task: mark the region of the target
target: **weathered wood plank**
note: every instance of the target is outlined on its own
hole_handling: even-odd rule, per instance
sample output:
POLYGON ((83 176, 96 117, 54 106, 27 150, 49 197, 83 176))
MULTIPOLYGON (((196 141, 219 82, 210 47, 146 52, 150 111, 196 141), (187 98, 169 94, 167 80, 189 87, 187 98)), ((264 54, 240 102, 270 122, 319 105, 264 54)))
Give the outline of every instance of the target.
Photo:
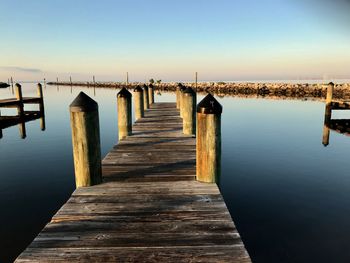
POLYGON ((160 247, 150 248, 146 247, 122 248, 115 247, 105 248, 87 247, 87 246, 80 248, 57 248, 35 249, 29 249, 16 261, 21 263, 26 262, 43 262, 43 258, 47 263, 56 262, 68 262, 77 263, 84 262, 88 263, 93 262, 147 262, 151 263, 166 262, 187 262, 196 263, 200 262, 211 263, 234 263, 246 263, 251 262, 245 251, 243 245, 226 245, 222 246, 210 246, 188 247, 184 246, 160 247))
POLYGON ((103 184, 77 189, 32 243, 15 262, 209 262, 229 262, 246 263, 251 262, 233 222, 218 188, 215 184, 195 182, 196 161, 195 138, 182 135, 182 122, 174 103, 157 103, 151 105, 151 109, 145 111, 145 117, 137 121, 133 127, 133 134, 120 141, 107 155, 102 162, 103 184))

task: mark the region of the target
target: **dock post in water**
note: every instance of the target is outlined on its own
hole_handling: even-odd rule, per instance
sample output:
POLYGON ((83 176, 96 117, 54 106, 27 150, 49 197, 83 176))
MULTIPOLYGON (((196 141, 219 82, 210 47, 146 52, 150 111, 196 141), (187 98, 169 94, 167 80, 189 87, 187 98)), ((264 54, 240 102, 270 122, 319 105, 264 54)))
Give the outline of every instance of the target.
POLYGON ((84 93, 82 91, 70 105, 70 112, 72 136, 74 162, 76 186, 77 188, 90 186, 98 184, 102 182, 101 154, 100 143, 99 118, 98 111, 98 104, 92 99, 84 93))
POLYGON ((183 101, 182 103, 183 97, 183 92, 184 92, 186 88, 182 85, 181 85, 179 93, 179 98, 180 104, 179 102, 180 106, 179 104, 180 110, 180 117, 183 118, 183 101))
POLYGON ((146 86, 144 83, 143 88, 143 94, 144 106, 144 110, 150 109, 149 108, 149 97, 147 84, 146 86))
POLYGON ((197 164, 196 169, 196 177, 198 181, 212 183, 219 183, 221 172, 221 119, 222 107, 218 101, 209 93, 197 106, 197 125, 196 148, 196 160, 197 164))
POLYGON ((331 104, 333 97, 334 87, 334 83, 332 82, 330 82, 327 87, 327 91, 326 102, 327 105, 331 104))
POLYGON ((188 87, 183 93, 183 101, 182 99, 183 107, 183 133, 186 135, 195 135, 196 133, 196 94, 193 90, 192 88, 188 87))
POLYGON ((148 86, 149 102, 150 105, 154 103, 154 88, 153 84, 151 84, 148 86))
POLYGON ((118 120, 118 136, 119 140, 121 140, 132 134, 132 123, 131 102, 131 98, 132 96, 130 92, 125 88, 123 88, 117 95, 118 120))
POLYGON ((22 88, 20 84, 16 83, 15 88, 15 95, 18 102, 17 109, 17 110, 19 117, 23 117, 24 113, 23 97, 22 92, 22 88))
POLYGON ((138 120, 144 117, 144 107, 143 102, 144 104, 143 97, 143 91, 141 87, 139 86, 137 86, 134 90, 134 101, 135 115, 135 119, 138 120))
POLYGON ((37 85, 37 93, 40 99, 39 105, 40 119, 40 126, 42 131, 44 131, 46 129, 45 120, 44 112, 44 108, 43 93, 42 86, 39 82, 37 85))
POLYGON ((176 88, 176 108, 179 109, 180 109, 180 90, 182 86, 181 82, 180 84, 179 82, 176 88))

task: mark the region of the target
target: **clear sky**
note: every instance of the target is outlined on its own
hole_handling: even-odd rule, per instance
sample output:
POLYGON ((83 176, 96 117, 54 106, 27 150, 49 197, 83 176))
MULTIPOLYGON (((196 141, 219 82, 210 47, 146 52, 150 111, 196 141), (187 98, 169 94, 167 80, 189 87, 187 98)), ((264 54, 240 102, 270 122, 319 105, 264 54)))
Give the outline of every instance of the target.
POLYGON ((191 80, 195 71, 199 72, 200 80, 235 80, 282 79, 331 76, 336 77, 350 77, 350 0, 344 0, 210 0, 86 0, 0 0, 0 81, 6 81, 11 75, 17 80, 36 80, 45 77, 49 79, 67 79, 71 75, 74 80, 89 80, 93 74, 99 80, 122 81, 128 70, 131 81, 142 81, 151 77, 169 81, 191 80))

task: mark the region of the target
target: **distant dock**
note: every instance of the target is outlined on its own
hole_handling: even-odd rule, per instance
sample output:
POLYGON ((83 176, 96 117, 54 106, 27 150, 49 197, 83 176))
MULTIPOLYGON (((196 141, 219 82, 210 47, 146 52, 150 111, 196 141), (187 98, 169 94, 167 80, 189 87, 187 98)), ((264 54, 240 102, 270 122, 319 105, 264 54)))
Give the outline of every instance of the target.
MULTIPOLYGON (((17 259, 16 263, 29 262, 208 262, 247 263, 251 261, 218 188, 215 183, 200 182, 199 180, 214 180, 220 173, 218 160, 220 147, 216 138, 207 144, 215 146, 210 152, 214 157, 207 155, 208 151, 202 148, 208 146, 196 143, 199 137, 208 136, 197 133, 197 140, 193 128, 195 111, 195 94, 187 89, 178 94, 178 100, 182 101, 180 110, 175 103, 152 103, 152 91, 146 87, 134 90, 135 108, 138 118, 134 125, 130 126, 131 110, 131 97, 125 89, 118 93, 118 124, 120 141, 107 155, 102 162, 100 176, 99 161, 99 141, 97 104, 85 95, 80 94, 71 106, 71 114, 76 181, 79 187, 30 245, 17 259), (201 167, 204 172, 198 178, 201 167), (82 144, 87 146, 84 151, 82 144), (203 157, 208 161, 203 163, 203 157), (89 145, 95 145, 92 149, 89 145)), ((197 114, 200 121, 216 123, 221 112, 204 107, 197 114)), ((220 131, 219 125, 213 131, 220 131)))
POLYGON ((23 139, 26 137, 26 132, 25 123, 33 120, 40 119, 41 130, 45 130, 45 123, 44 104, 43 93, 41 84, 37 84, 37 89, 38 97, 23 97, 22 92, 22 88, 20 84, 15 84, 15 98, 4 99, 0 99, 0 108, 17 108, 17 115, 11 116, 2 116, 0 111, 0 140, 3 136, 2 130, 8 128, 12 126, 19 125, 20 134, 23 139), (27 104, 35 104, 39 105, 39 110, 35 111, 26 111, 23 107, 27 104))

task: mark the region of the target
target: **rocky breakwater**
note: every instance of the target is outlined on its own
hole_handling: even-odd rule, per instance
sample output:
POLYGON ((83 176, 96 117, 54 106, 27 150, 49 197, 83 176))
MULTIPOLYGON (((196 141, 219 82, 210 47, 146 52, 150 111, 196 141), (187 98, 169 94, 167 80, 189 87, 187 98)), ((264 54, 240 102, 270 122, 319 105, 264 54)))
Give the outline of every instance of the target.
MULTIPOLYGON (((201 82, 196 84, 194 83, 182 83, 183 85, 191 87, 199 93, 208 92, 221 96, 233 96, 256 97, 288 98, 303 99, 313 98, 316 99, 323 99, 326 95, 327 84, 302 84, 280 83, 235 83, 213 82, 201 82)), ((145 83, 138 83, 134 82, 129 84, 114 82, 98 82, 94 83, 88 82, 76 82, 72 83, 68 82, 50 82, 49 85, 83 86, 101 88, 110 88, 119 89, 124 87, 129 89, 133 89, 138 85, 142 85, 145 83)), ((350 83, 343 84, 335 84, 333 98, 338 99, 350 99, 350 83)), ((177 82, 170 82, 168 83, 154 84, 155 90, 162 91, 175 91, 178 84, 177 82)))

